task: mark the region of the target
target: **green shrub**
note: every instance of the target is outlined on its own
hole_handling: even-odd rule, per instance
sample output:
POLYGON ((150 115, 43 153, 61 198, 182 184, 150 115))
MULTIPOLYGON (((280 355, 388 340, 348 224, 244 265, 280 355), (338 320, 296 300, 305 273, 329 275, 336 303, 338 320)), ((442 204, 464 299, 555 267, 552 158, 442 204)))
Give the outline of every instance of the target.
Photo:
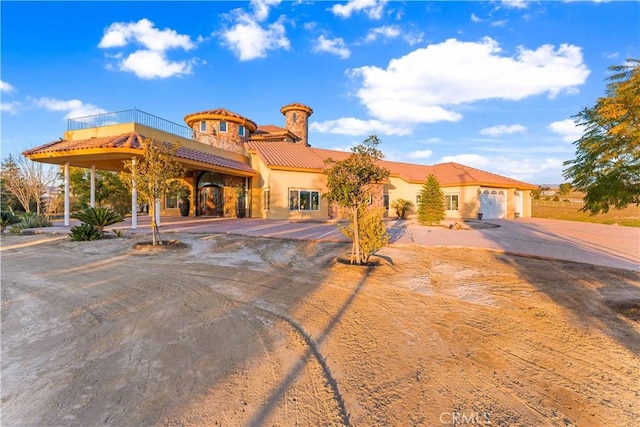
POLYGON ((558 195, 555 195, 552 200, 556 202, 560 201, 560 199, 558 195))
POLYGON ((20 222, 17 226, 20 230, 21 229, 49 227, 52 225, 51 221, 46 217, 33 212, 23 213, 19 214, 20 222))
MULTIPOLYGON (((359 239, 361 256, 364 263, 367 263, 371 255, 375 254, 379 250, 383 248, 389 241, 389 236, 386 230, 385 224, 382 220, 384 213, 384 209, 380 208, 370 208, 363 206, 358 210, 359 239)), ((348 238, 353 241, 353 222, 351 217, 347 226, 339 226, 339 230, 348 238)))
POLYGON ((70 236, 73 241, 89 241, 98 240, 102 238, 102 234, 97 228, 90 224, 85 223, 81 223, 80 225, 72 227, 70 231, 71 231, 70 236))
POLYGON ((123 221, 124 217, 109 208, 101 207, 97 207, 95 208, 88 208, 83 211, 75 213, 72 217, 81 221, 84 223, 92 225, 99 231, 102 237, 104 227, 123 221))
POLYGON ((20 218, 9 212, 0 212, 0 233, 4 232, 4 231, 8 226, 16 224, 20 222, 20 218))
POLYGON ((414 204, 410 200, 402 199, 397 199, 391 203, 391 208, 395 210, 397 217, 402 219, 406 219, 407 215, 414 209, 414 204))

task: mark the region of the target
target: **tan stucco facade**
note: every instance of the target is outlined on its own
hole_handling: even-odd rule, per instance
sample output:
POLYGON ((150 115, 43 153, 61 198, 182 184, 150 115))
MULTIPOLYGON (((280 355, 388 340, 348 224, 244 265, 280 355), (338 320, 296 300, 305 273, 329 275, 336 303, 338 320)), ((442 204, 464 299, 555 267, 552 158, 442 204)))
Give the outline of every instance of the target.
MULTIPOLYGON (((24 152, 30 159, 47 163, 115 171, 122 171, 124 161, 141 155, 140 144, 122 143, 124 136, 135 135, 171 143, 179 142, 186 150, 179 160, 188 171, 182 180, 190 192, 190 216, 208 215, 228 217, 243 216, 271 219, 308 220, 324 220, 339 217, 339 212, 322 197, 327 191, 321 156, 333 156, 339 153, 313 149, 308 146, 308 119, 314 110, 302 104, 290 104, 282 107, 286 128, 269 125, 260 128, 251 120, 227 110, 221 109, 193 113, 184 117, 188 127, 182 137, 156 128, 135 122, 99 126, 83 129, 66 131, 61 140, 24 152), (202 180, 206 173, 210 174, 206 183, 202 180), (304 163, 307 157, 317 161, 304 163), (225 129, 220 128, 223 121, 225 129)), ((491 217, 510 218, 531 216, 531 185, 455 164, 453 178, 449 175, 449 182, 464 182, 464 184, 441 184, 447 206, 446 217, 452 219, 472 219, 490 211, 491 217), (478 178, 461 180, 455 178, 467 170, 478 176, 486 176, 489 182, 473 182, 478 178), (497 202, 499 210, 494 209, 497 202)), ((410 200, 417 207, 417 198, 423 186, 421 165, 404 164, 388 162, 395 170, 386 181, 372 189, 372 205, 387 208, 386 216, 395 217, 391 204, 398 199, 410 200), (412 174, 407 170, 412 168, 421 172, 412 174)), ((160 205, 160 215, 177 215, 179 211, 174 198, 164 198, 160 205)))
MULTIPOLYGON (((322 171, 307 170, 293 171, 271 169, 262 162, 257 154, 251 154, 252 166, 258 172, 252 187, 252 193, 251 216, 256 218, 277 219, 331 219, 329 204, 326 199, 321 198, 318 210, 311 211, 291 210, 289 204, 289 191, 298 189, 317 191, 321 194, 327 193, 326 177, 322 171), (264 209, 267 205, 265 197, 269 197, 268 204, 269 209, 264 209)), ((462 186, 441 186, 444 196, 457 196, 457 209, 447 210, 445 214, 447 219, 476 219, 481 210, 480 203, 481 191, 490 188, 506 192, 506 210, 504 218, 522 217, 531 217, 531 191, 513 188, 497 187, 491 187, 480 185, 464 185, 462 186), (522 197, 522 207, 516 207, 516 192, 522 197)), ((376 194, 373 198, 373 205, 383 206, 386 195, 390 205, 394 200, 401 199, 411 200, 417 208, 417 197, 420 193, 423 183, 419 182, 408 182, 399 177, 391 176, 382 187, 382 194, 376 194)), ((389 207, 388 216, 395 217, 395 212, 389 207)))

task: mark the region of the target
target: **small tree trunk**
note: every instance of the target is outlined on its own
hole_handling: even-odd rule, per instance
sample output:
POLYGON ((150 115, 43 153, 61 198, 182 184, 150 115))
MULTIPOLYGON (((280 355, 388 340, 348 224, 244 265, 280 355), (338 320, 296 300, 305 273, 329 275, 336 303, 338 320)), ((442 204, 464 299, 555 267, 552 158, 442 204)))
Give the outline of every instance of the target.
POLYGON ((361 264, 360 246, 359 239, 359 234, 358 211, 358 207, 357 204, 354 208, 353 217, 353 231, 354 235, 353 239, 353 243, 355 251, 356 264, 361 264))

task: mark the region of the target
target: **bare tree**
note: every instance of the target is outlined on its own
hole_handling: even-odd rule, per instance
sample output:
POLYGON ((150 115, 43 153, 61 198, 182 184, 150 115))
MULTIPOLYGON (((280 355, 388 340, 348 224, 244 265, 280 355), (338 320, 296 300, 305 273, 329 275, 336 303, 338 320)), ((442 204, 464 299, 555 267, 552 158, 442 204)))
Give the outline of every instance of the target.
POLYGON ((46 210, 44 209, 45 197, 52 186, 53 187, 57 179, 57 173, 55 169, 50 167, 46 167, 41 163, 34 162, 25 157, 16 157, 10 156, 2 162, 1 175, 3 187, 17 199, 22 206, 25 212, 31 212, 32 201, 34 202, 37 214, 41 214, 46 210))

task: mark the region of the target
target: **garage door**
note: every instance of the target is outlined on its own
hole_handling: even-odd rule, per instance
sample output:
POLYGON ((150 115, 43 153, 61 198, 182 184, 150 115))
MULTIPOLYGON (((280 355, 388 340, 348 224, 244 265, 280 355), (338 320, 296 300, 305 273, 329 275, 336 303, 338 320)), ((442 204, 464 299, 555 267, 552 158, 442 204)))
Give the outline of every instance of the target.
POLYGON ((506 218, 506 190, 490 190, 486 189, 482 191, 480 199, 480 211, 483 215, 483 219, 498 218, 506 218))

